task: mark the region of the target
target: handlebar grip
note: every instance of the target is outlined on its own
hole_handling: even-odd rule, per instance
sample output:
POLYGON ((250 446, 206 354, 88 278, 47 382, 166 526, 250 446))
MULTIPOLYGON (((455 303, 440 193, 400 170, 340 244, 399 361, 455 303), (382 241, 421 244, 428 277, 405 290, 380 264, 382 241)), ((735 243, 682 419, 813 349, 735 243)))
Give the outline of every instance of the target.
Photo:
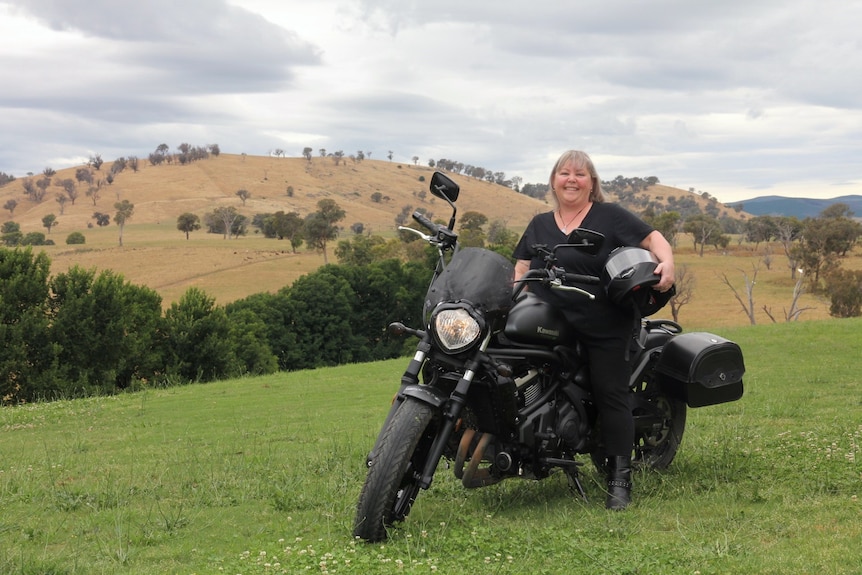
POLYGON ((426 217, 421 213, 417 211, 412 214, 413 219, 421 225, 436 235, 438 231, 438 225, 434 223, 426 217))
POLYGON ((565 279, 569 282, 587 284, 597 285, 601 282, 601 278, 595 276, 585 275, 573 273, 565 273, 565 279))

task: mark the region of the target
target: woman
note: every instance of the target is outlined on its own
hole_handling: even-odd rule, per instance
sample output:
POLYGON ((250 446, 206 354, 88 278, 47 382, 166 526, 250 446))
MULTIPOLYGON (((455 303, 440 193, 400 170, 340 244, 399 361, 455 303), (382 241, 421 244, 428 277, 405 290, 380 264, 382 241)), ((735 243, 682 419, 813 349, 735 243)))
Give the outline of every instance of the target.
MULTIPOLYGON (((591 159, 582 151, 570 150, 561 155, 552 169, 549 184, 556 207, 553 211, 536 215, 528 225, 514 252, 516 281, 530 268, 543 268, 545 263, 530 246, 538 244, 553 246, 563 242, 575 228, 582 227, 602 233, 606 239, 599 254, 591 256, 578 250, 558 251, 559 263, 567 272, 600 276, 610 252, 616 248, 626 246, 638 246, 652 252, 659 261, 654 273, 661 277, 653 289, 664 292, 672 288, 674 281, 674 261, 671 247, 662 234, 619 205, 604 202, 600 180, 591 159)), ((631 499, 631 457, 634 434, 634 425, 630 406, 628 385, 631 374, 627 351, 632 339, 633 329, 632 310, 621 308, 609 301, 601 286, 583 286, 597 296, 592 302, 581 295, 531 286, 535 293, 561 310, 587 349, 594 396, 600 415, 601 442, 607 458, 608 486, 607 509, 622 510, 629 504, 631 499)))

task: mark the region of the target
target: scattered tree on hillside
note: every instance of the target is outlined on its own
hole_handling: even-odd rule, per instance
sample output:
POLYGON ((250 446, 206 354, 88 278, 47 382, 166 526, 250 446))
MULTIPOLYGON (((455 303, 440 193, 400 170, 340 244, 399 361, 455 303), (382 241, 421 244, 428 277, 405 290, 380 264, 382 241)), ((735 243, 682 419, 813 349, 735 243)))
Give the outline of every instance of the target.
POLYGON ((303 157, 305 157, 308 162, 312 162, 312 153, 313 151, 311 147, 305 147, 302 153, 303 157))
POLYGON ((117 210, 114 217, 114 221, 119 227, 119 246, 123 247, 123 233, 126 222, 132 217, 134 210, 134 205, 127 200, 123 200, 114 204, 114 208, 117 210))
POLYGON ((240 189, 235 192, 236 196, 240 198, 241 201, 243 206, 245 206, 247 199, 251 197, 251 193, 247 190, 243 189, 240 189))
POLYGON ((85 193, 85 195, 91 199, 94 207, 98 204, 97 203, 101 196, 100 195, 101 189, 103 185, 103 180, 97 180, 94 185, 90 185, 85 193))
POLYGON ((324 263, 328 263, 327 250, 327 242, 337 238, 338 230, 337 222, 342 221, 347 213, 332 199, 324 199, 317 202, 318 211, 308 215, 305 220, 304 231, 304 236, 307 243, 311 248, 322 252, 324 257, 324 263))
POLYGON ((56 216, 53 214, 48 214, 42 218, 42 222, 43 226, 47 229, 50 235, 52 228, 57 226, 59 223, 56 216))
POLYGON ((244 231, 243 227, 245 219, 233 206, 219 206, 204 218, 209 227, 211 232, 217 229, 221 231, 224 239, 229 239, 231 235, 240 236, 244 231), (213 225, 218 222, 218 225, 213 225))
POLYGON ((103 164, 103 160, 100 154, 96 154, 89 157, 88 165, 92 166, 98 172, 103 164))
POLYGON ((39 204, 43 200, 46 193, 47 188, 51 185, 51 178, 46 176, 36 181, 36 189, 33 194, 31 199, 39 204))
POLYGON ((199 216, 195 214, 186 212, 177 217, 177 229, 182 232, 184 232, 187 240, 189 239, 190 232, 200 229, 201 225, 199 216))
POLYGON ((65 211, 65 205, 68 200, 68 199, 65 195, 61 194, 57 194, 56 198, 55 198, 59 206, 60 211, 60 215, 63 215, 65 211))
POLYGON ((16 246, 20 244, 23 237, 20 227, 20 224, 10 221, 6 221, 0 227, 0 241, 7 246, 16 246))
POLYGON ((12 217, 16 208, 18 204, 18 202, 14 199, 10 199, 6 201, 4 205, 4 209, 8 210, 10 213, 10 217, 12 217))
POLYGON ((4 186, 7 184, 12 182, 16 179, 14 175, 8 174, 4 172, 0 171, 0 187, 4 186))
POLYGON ((91 219, 95 219, 98 227, 104 227, 109 225, 111 219, 109 214, 98 212, 94 212, 91 219))
POLYGON ((718 220, 711 216, 702 214, 687 219, 684 224, 683 229, 686 233, 691 233, 696 251, 698 245, 700 245, 699 256, 703 257, 704 246, 708 244, 716 246, 726 247, 729 238, 723 235, 721 226, 718 220))
POLYGON ((63 189, 66 195, 73 205, 78 196, 78 190, 75 181, 70 178, 66 178, 64 179, 60 179, 54 180, 54 185, 63 189))

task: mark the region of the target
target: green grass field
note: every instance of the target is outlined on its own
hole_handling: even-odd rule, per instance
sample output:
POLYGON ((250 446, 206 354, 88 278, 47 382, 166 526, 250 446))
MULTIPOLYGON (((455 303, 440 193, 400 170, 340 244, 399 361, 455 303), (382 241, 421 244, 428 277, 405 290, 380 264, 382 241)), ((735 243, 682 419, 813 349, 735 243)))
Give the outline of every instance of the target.
POLYGON ((430 491, 421 494, 410 517, 386 544, 365 545, 350 538, 354 506, 364 478, 364 457, 375 437, 406 361, 399 360, 139 392, 116 396, 0 409, 0 574, 132 574, 409 573, 782 574, 862 574, 862 392, 858 367, 862 327, 861 320, 831 320, 714 330, 742 345, 747 368, 745 396, 739 402, 689 411, 688 429, 676 460, 665 473, 641 472, 635 476, 634 504, 622 514, 605 511, 598 476, 586 465, 587 504, 571 495, 561 473, 541 482, 513 481, 468 492, 442 467, 430 491))

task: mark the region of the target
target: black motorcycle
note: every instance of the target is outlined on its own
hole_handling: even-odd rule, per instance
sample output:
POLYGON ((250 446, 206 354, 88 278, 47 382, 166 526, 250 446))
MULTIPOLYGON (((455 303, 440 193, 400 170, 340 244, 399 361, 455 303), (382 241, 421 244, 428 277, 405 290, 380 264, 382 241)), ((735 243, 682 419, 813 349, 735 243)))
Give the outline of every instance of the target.
MULTIPOLYGON (((523 288, 532 282, 581 293, 587 299, 595 296, 577 285, 602 282, 602 278, 568 273, 556 265, 558 250, 575 249, 597 254, 604 236, 585 229, 574 230, 565 243, 554 247, 537 246, 548 264, 542 269, 528 271, 513 287, 514 266, 506 257, 486 249, 459 247, 454 229, 459 186, 439 171, 433 175, 429 191, 449 204, 453 210, 448 226, 433 223, 419 212, 412 215, 430 234, 406 227, 437 248, 440 257, 425 300, 425 327, 420 331, 395 322, 388 327, 391 334, 416 336, 419 341, 381 431, 367 459, 368 473, 358 501, 353 534, 366 541, 385 540, 388 528, 407 517, 421 489, 429 489, 442 456, 452 462, 455 474, 467 489, 488 486, 510 477, 540 480, 562 469, 574 490, 587 499, 580 480, 578 455, 588 454, 600 470, 605 464, 598 432, 599 419, 593 400, 585 353, 556 309, 523 288)), ((684 433, 687 408, 734 401, 742 396, 744 367, 741 349, 734 343, 710 333, 684 333, 674 321, 645 319, 633 341, 631 391, 636 434, 632 446, 633 464, 661 470, 673 461, 684 433)))

